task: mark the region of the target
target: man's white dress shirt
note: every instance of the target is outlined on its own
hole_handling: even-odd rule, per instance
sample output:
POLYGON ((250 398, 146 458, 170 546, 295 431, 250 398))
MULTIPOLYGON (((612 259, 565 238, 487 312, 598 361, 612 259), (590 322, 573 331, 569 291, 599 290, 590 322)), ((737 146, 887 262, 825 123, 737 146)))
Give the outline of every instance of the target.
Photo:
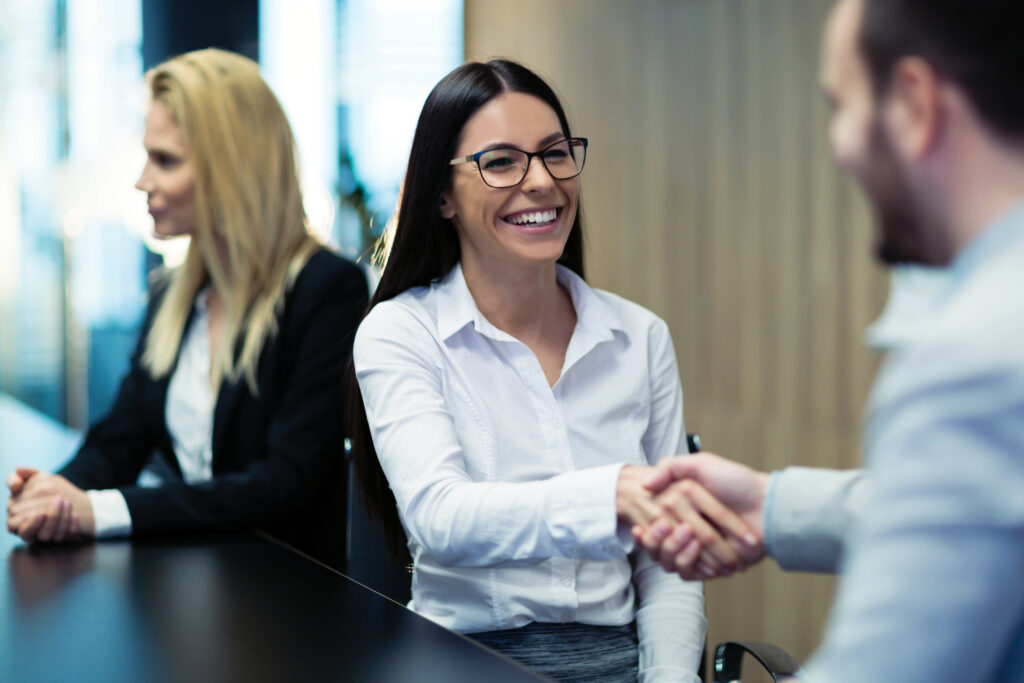
MULTIPOLYGON (((197 297, 193 317, 184 335, 177 364, 169 382, 165 411, 165 417, 171 442, 184 482, 192 484, 212 479, 212 446, 214 399, 210 381, 211 356, 208 303, 209 289, 204 289, 197 297)), ((129 535, 131 531, 131 517, 123 495, 116 489, 87 491, 93 510, 96 538, 106 538, 129 535)))
POLYGON ((477 308, 458 265, 446 277, 428 287, 415 288, 374 307, 356 333, 353 358, 376 451, 395 496, 414 562, 411 608, 446 627, 465 633, 517 628, 535 621, 622 625, 636 619, 640 649, 640 680, 694 681, 706 629, 701 584, 684 582, 640 554, 635 573, 630 568, 628 530, 617 529, 616 484, 623 464, 645 465, 686 450, 681 390, 674 351, 666 324, 647 310, 611 294, 592 289, 572 272, 559 266, 558 281, 570 293, 578 318, 558 381, 551 388, 534 354, 526 345, 491 325, 477 308), (640 599, 636 606, 632 576, 640 599))

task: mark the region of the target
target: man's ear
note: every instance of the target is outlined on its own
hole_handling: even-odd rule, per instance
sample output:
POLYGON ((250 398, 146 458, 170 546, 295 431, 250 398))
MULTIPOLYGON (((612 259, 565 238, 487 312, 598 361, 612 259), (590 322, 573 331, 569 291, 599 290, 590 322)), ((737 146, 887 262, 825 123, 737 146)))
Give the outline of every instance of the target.
POLYGON ((450 198, 449 193, 445 192, 441 196, 439 208, 440 215, 446 219, 452 219, 455 215, 455 211, 454 206, 450 198))
POLYGON ((942 94, 942 84, 937 74, 929 63, 919 57, 907 57, 899 60, 893 67, 886 114, 892 142, 906 159, 919 160, 928 154, 939 140, 945 120, 944 101, 942 94))

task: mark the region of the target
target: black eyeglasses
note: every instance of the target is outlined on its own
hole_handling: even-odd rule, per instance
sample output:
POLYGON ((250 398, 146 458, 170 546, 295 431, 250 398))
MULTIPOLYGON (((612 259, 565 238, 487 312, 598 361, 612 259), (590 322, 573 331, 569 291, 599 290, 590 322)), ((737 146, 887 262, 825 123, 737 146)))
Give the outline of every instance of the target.
POLYGON ((562 180, 573 178, 583 171, 588 143, 587 138, 568 138, 553 143, 538 152, 527 152, 514 148, 503 148, 487 150, 451 160, 450 165, 475 162, 483 180, 487 185, 496 188, 506 188, 515 186, 522 182, 526 175, 532 158, 539 157, 549 174, 555 179, 562 180))

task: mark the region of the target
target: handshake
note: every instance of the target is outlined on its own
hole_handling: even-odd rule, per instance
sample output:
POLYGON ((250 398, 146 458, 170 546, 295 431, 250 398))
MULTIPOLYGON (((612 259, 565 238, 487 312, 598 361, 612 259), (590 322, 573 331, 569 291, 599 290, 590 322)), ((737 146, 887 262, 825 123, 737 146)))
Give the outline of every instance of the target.
POLYGON ((634 541, 667 571, 677 573, 685 580, 700 580, 730 576, 761 560, 765 556, 763 506, 770 476, 708 452, 667 458, 654 467, 625 466, 620 473, 616 500, 619 523, 630 525, 634 541))

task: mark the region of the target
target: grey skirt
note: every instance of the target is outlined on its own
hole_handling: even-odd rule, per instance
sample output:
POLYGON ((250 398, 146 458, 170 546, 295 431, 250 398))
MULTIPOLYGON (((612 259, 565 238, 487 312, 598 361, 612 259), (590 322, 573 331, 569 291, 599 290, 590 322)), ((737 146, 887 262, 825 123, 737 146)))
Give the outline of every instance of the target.
POLYGON ((541 674, 559 681, 636 682, 638 673, 638 645, 634 625, 614 626, 595 626, 576 623, 552 624, 535 622, 521 628, 469 634, 467 636, 541 674))

